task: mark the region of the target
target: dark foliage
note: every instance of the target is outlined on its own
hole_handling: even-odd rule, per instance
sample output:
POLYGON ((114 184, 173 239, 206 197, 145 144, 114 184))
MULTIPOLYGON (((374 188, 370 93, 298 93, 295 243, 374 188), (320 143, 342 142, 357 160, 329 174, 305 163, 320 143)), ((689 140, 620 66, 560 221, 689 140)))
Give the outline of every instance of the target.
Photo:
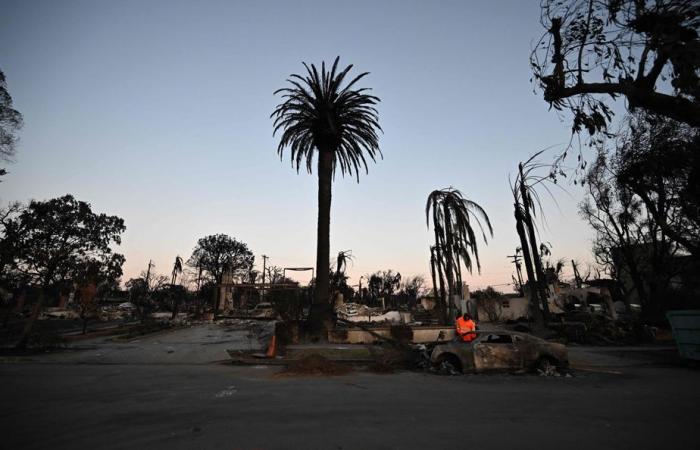
POLYGON ((224 234, 208 235, 199 239, 187 263, 190 267, 201 268, 204 275, 209 277, 214 282, 221 283, 225 274, 229 273, 234 279, 243 280, 252 269, 254 262, 254 256, 246 244, 224 234))
MULTIPOLYGON (((7 162, 11 162, 14 157, 18 140, 17 133, 23 125, 23 117, 13 106, 13 100, 7 89, 5 74, 0 70, 0 160, 7 162)), ((0 169, 0 177, 6 173, 5 169, 0 169)))
POLYGON ((700 25, 700 3, 687 0, 543 0, 541 4, 541 22, 546 31, 532 52, 531 61, 534 77, 546 101, 557 110, 569 110, 573 116, 573 132, 587 131, 590 136, 605 134, 612 117, 612 112, 605 100, 625 97, 629 110, 639 108, 695 126, 700 126, 700 41, 697 30, 700 25))
POLYGON ((111 284, 122 275, 123 255, 114 253, 111 246, 121 244, 121 234, 126 230, 122 218, 93 212, 89 203, 77 200, 71 194, 59 198, 43 201, 32 201, 29 205, 18 210, 6 220, 0 247, 3 253, 3 278, 19 284, 33 285, 39 287, 39 297, 18 345, 22 347, 26 345, 36 320, 44 304, 44 297, 54 289, 62 290, 72 282, 85 286, 90 285, 111 284))
POLYGON ((628 131, 619 139, 615 148, 607 151, 602 149, 586 176, 587 196, 580 206, 581 215, 596 232, 593 251, 597 261, 610 275, 620 281, 627 301, 632 299, 640 302, 646 315, 657 315, 673 305, 688 307, 685 297, 692 297, 699 277, 692 275, 698 265, 698 248, 700 241, 700 224, 697 213, 699 204, 696 179, 698 175, 698 129, 661 117, 640 113, 630 118, 628 131))

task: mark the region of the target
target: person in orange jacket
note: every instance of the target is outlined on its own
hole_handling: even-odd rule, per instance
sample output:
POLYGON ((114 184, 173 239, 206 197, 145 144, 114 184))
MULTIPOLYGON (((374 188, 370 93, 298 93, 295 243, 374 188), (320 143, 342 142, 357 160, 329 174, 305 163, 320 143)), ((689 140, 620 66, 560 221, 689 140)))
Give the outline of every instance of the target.
POLYGON ((468 313, 466 313, 459 317, 458 317, 455 323, 456 328, 456 332, 458 336, 462 341, 466 342, 470 342, 476 338, 476 324, 468 313))

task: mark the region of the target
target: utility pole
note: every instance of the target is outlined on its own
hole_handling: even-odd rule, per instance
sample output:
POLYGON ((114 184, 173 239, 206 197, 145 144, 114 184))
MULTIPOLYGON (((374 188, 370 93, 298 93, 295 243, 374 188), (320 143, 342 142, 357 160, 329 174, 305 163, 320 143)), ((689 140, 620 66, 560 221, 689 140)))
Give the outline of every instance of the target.
POLYGON ((261 300, 264 299, 265 290, 264 288, 266 272, 266 263, 267 259, 269 259, 267 255, 262 255, 263 261, 263 266, 262 281, 263 287, 261 291, 261 300))
POLYGON ((202 270, 201 261, 198 260, 197 263, 198 274, 197 279, 197 316, 201 316, 203 303, 203 300, 201 296, 201 286, 202 270))
MULTIPOLYGON (((141 321, 144 321, 148 312, 147 300, 138 296, 138 310, 141 317, 141 321)), ((151 268, 155 266, 150 258, 149 260, 145 281, 145 288, 146 294, 144 294, 145 297, 149 297, 150 289, 149 285, 150 275, 151 268)))
POLYGON ((582 281, 583 281, 578 270, 578 269, 576 262, 572 258, 571 262, 573 269, 575 281, 575 284, 577 288, 581 288, 582 286, 582 281))
POLYGON ((518 279, 519 286, 519 290, 522 291, 523 281, 522 282, 521 266, 520 262, 521 260, 521 256, 516 253, 515 255, 508 255, 507 257, 511 259, 514 264, 516 268, 516 272, 518 279))

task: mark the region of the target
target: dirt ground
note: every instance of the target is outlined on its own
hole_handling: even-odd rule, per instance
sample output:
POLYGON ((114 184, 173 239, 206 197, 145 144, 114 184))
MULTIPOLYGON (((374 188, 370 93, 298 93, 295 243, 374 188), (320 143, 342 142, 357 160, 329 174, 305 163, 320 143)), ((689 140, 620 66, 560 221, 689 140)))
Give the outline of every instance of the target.
POLYGON ((468 447, 490 449, 535 448, 539 449, 644 448, 697 448, 700 395, 698 370, 677 365, 666 348, 571 348, 571 360, 580 367, 573 378, 556 378, 527 375, 470 375, 454 377, 408 372, 381 375, 362 372, 330 377, 277 377, 278 367, 260 366, 238 367, 225 362, 225 347, 238 339, 222 330, 199 328, 175 331, 124 344, 92 343, 86 350, 19 358, 0 358, 0 429, 3 437, 0 448, 15 449, 145 448, 152 449, 260 449, 453 448, 457 442, 469 442, 468 447))

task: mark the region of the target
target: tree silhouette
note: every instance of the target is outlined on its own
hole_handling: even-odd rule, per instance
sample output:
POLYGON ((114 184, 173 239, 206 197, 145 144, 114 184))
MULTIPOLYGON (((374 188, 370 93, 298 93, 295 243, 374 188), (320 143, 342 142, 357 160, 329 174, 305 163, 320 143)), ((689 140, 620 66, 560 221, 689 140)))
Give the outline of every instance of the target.
MULTIPOLYGON (((245 243, 224 234, 217 234, 203 237, 199 239, 187 263, 189 266, 201 269, 207 276, 209 281, 214 282, 217 286, 221 284, 225 275, 229 274, 239 279, 244 279, 252 269, 254 262, 254 256, 245 243)), ((214 310, 218 311, 221 299, 218 294, 214 310)))
MULTIPOLYGON (((14 109, 12 98, 7 89, 6 79, 4 74, 0 69, 0 160, 7 162, 12 162, 16 149, 16 144, 18 140, 16 134, 23 124, 23 119, 21 113, 14 109)), ((0 176, 6 174, 6 170, 0 167, 0 176)))
POLYGON ((43 307, 46 294, 51 286, 56 286, 66 282, 86 278, 85 274, 94 275, 109 267, 109 275, 104 277, 115 279, 121 276, 121 268, 124 262, 123 255, 113 252, 111 244, 121 244, 121 234, 126 230, 122 218, 93 212, 89 203, 77 200, 71 194, 45 201, 33 201, 16 217, 11 220, 15 223, 10 227, 22 232, 11 238, 18 239, 18 253, 14 269, 28 278, 29 282, 38 288, 39 296, 29 319, 17 344, 18 348, 26 347, 34 326, 43 307))
POLYGON ((330 70, 322 63, 320 73, 315 65, 303 63, 306 70, 306 76, 293 74, 286 80, 292 86, 275 91, 275 95, 280 94, 283 100, 270 116, 274 118, 274 133, 282 132, 277 151, 281 159, 285 149, 289 147, 292 166, 298 171, 303 165, 310 174, 317 157, 318 196, 317 252, 316 261, 316 282, 313 305, 309 319, 310 330, 321 335, 331 315, 329 259, 330 253, 330 216, 333 178, 338 167, 342 175, 355 175, 358 181, 361 167, 367 172, 367 157, 375 161, 381 154, 378 143, 378 133, 381 129, 378 122, 378 114, 375 106, 380 100, 375 96, 368 94, 368 88, 354 88, 355 84, 369 73, 365 72, 356 76, 343 87, 343 82, 353 66, 349 65, 343 71, 337 72, 339 58, 336 58, 330 70))
POLYGON ((617 149, 618 181, 628 187, 644 204, 647 211, 666 236, 684 247, 696 260, 700 259, 700 128, 689 126, 661 116, 646 114, 636 114, 629 118, 629 131, 623 136, 617 149))
POLYGON ((543 0, 541 6, 541 22, 546 31, 531 54, 531 64, 535 80, 543 92, 544 99, 557 110, 569 110, 573 116, 573 131, 587 130, 591 136, 605 131, 611 120, 612 112, 604 100, 624 97, 630 110, 638 107, 698 127, 700 123, 700 86, 698 74, 700 68, 698 28, 700 24, 700 3, 688 0, 543 0))

